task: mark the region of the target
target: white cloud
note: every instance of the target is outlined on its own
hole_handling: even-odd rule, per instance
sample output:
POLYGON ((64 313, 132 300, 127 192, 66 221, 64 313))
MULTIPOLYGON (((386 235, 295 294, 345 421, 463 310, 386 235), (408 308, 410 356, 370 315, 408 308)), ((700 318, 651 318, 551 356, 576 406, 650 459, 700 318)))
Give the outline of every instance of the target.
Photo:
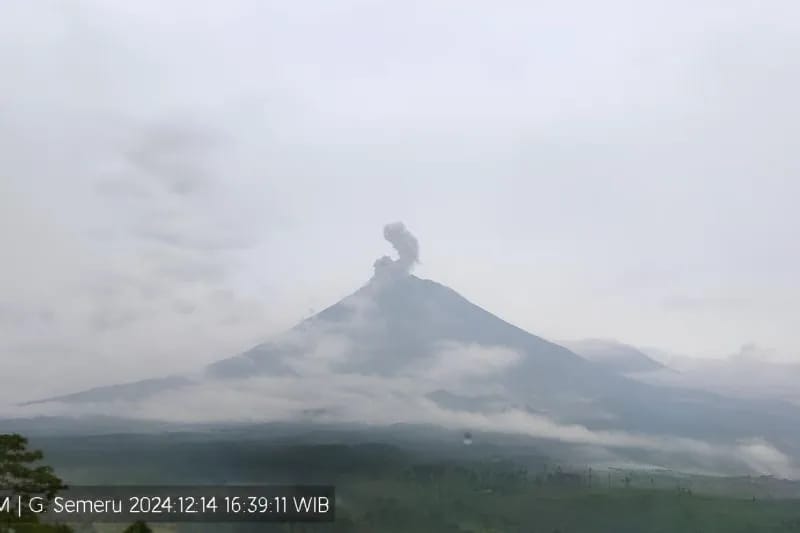
POLYGON ((484 346, 476 344, 463 344, 450 341, 441 343, 430 359, 421 363, 422 368, 417 370, 426 378, 444 383, 461 383, 477 378, 490 378, 501 374, 520 361, 521 357, 520 353, 512 349, 501 346, 484 346))
POLYGON ((741 471, 795 478, 800 476, 800 470, 793 461, 764 439, 752 439, 728 443, 714 443, 692 438, 637 433, 618 430, 595 430, 582 425, 560 423, 546 416, 511 408, 485 413, 470 412, 445 408, 426 398, 426 393, 437 384, 426 375, 390 378, 352 374, 320 374, 313 372, 307 376, 273 378, 263 377, 234 380, 201 381, 184 388, 157 394, 142 401, 81 405, 52 404, 28 408, 25 414, 100 414, 187 423, 196 422, 257 422, 311 420, 309 412, 317 422, 342 422, 371 425, 420 424, 460 430, 467 428, 476 432, 515 434, 573 444, 620 450, 642 450, 658 452, 667 463, 681 456, 690 457, 697 464, 732 464, 741 471))

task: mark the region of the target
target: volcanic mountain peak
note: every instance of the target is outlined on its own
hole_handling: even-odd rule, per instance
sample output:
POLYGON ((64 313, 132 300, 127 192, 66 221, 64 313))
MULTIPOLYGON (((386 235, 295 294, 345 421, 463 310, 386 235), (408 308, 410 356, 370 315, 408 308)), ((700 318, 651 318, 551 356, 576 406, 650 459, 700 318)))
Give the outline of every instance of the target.
POLYGON ((217 377, 239 377, 256 373, 293 373, 290 358, 318 349, 319 344, 336 339, 348 347, 348 354, 337 362, 332 370, 385 375, 393 374, 421 359, 432 356, 445 342, 490 347, 500 346, 519 351, 524 357, 535 357, 543 364, 559 366, 581 366, 584 362, 571 352, 508 323, 469 301, 455 291, 439 283, 409 275, 385 277, 375 277, 354 293, 302 322, 288 332, 241 355, 212 365, 208 372, 217 377))

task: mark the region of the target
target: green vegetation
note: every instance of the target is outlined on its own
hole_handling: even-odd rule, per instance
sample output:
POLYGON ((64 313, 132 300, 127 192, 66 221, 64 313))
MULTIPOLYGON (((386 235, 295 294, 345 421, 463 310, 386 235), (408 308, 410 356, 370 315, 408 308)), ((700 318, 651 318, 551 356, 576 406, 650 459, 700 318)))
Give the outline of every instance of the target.
POLYGON ((65 533, 71 531, 67 526, 37 524, 37 518, 24 506, 20 512, 13 503, 19 496, 26 499, 38 495, 50 502, 58 492, 66 487, 50 466, 40 465, 44 453, 37 450, 28 450, 28 440, 17 434, 1 434, 0 439, 0 500, 3 504, 4 510, 0 512, 0 532, 12 530, 19 533, 34 532, 56 532, 65 533))
POLYGON ((141 521, 137 521, 125 529, 123 533, 152 533, 152 529, 149 528, 146 523, 141 521))
MULTIPOLYGON (((768 478, 688 476, 675 473, 616 470, 591 470, 586 467, 561 467, 544 459, 537 451, 506 453, 497 448, 445 443, 414 447, 365 442, 299 443, 299 439, 236 434, 234 438, 196 434, 167 434, 146 436, 110 436, 52 441, 45 448, 49 458, 70 483, 158 484, 279 483, 331 483, 337 486, 336 524, 149 524, 154 532, 198 532, 383 533, 455 533, 769 533, 800 532, 800 502, 797 483, 768 478)), ((127 524, 99 525, 91 530, 104 533, 122 533, 127 524)))
POLYGON ((800 532, 800 502, 789 500, 745 500, 693 494, 685 490, 663 490, 628 488, 592 488, 582 484, 565 482, 557 477, 530 479, 503 468, 498 470, 431 465, 410 470, 403 476, 371 480, 358 477, 340 484, 339 494, 342 500, 337 509, 342 531, 423 532, 512 532, 659 533, 694 532, 713 533, 800 532))

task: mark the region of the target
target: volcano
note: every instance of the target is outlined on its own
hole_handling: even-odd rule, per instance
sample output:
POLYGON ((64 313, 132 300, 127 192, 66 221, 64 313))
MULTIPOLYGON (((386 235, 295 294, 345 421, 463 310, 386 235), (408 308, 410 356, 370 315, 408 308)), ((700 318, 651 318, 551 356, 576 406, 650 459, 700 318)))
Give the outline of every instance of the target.
POLYGON ((348 412, 351 421, 364 417, 370 403, 387 410, 373 420, 395 420, 404 406, 423 399, 445 412, 463 416, 506 416, 510 413, 529 415, 551 424, 571 425, 581 431, 621 431, 654 436, 657 444, 659 436, 671 435, 723 444, 765 439, 798 457, 800 417, 794 407, 772 401, 736 400, 705 392, 657 386, 635 380, 586 359, 564 347, 523 330, 471 302, 449 287, 409 273, 417 258, 416 240, 400 225, 390 225, 384 233, 398 251, 399 259, 384 257, 375 262, 375 275, 357 291, 267 342, 203 368, 197 375, 164 377, 133 383, 103 387, 33 403, 98 406, 155 399, 164 406, 181 391, 209 387, 222 396, 247 384, 251 393, 258 379, 268 380, 254 395, 272 395, 292 404, 281 415, 287 417, 348 412), (371 383, 368 394, 352 395, 353 384, 371 383), (286 382, 296 387, 286 393, 286 382))
MULTIPOLYGON (((450 360, 464 355, 463 365, 475 365, 472 382, 479 386, 493 382, 510 392, 509 401, 514 404, 537 404, 537 409, 566 408, 569 395, 574 399, 593 396, 622 385, 619 378, 603 371, 569 350, 523 330, 493 315, 444 285, 410 275, 376 276, 354 293, 281 334, 240 354, 213 363, 202 370, 202 379, 225 382, 262 376, 302 376, 306 373, 354 374, 381 377, 408 376, 431 367, 442 352, 449 353, 450 360)), ((102 387, 39 402, 100 402, 137 399, 193 383, 190 377, 170 376, 127 384, 102 387)))

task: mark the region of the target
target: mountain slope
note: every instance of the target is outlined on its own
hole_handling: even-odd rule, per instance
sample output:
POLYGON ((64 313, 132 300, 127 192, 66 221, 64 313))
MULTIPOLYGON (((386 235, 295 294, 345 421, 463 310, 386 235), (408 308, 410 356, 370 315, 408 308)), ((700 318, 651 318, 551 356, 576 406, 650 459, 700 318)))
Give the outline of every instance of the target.
POLYGON ((254 373, 292 373, 291 358, 317 346, 319 342, 337 336, 345 337, 350 343, 347 360, 336 362, 332 370, 384 375, 391 375, 435 352, 439 343, 447 341, 486 346, 505 346, 521 351, 551 372, 562 374, 589 371, 588 367, 582 359, 563 347, 540 338, 506 322, 470 302, 453 290, 433 281, 408 276, 385 282, 374 280, 350 296, 297 325, 290 333, 235 357, 211 365, 207 371, 214 377, 242 377, 254 373))
POLYGON ((604 367, 613 372, 623 374, 657 371, 667 369, 664 365, 653 359, 635 347, 612 340, 598 339, 586 339, 575 341, 563 341, 559 343, 586 359, 604 367))

